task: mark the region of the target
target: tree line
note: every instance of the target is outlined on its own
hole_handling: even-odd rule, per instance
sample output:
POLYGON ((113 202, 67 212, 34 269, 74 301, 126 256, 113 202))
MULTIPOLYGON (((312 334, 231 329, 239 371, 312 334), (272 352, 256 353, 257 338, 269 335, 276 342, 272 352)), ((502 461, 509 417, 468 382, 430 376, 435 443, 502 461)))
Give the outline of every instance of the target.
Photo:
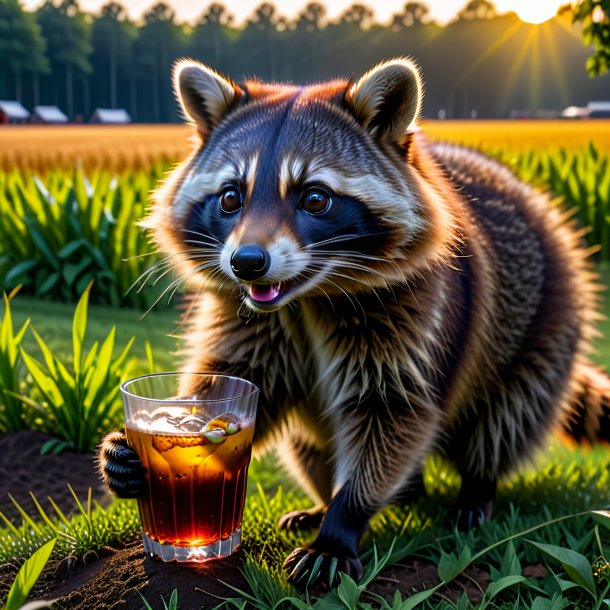
POLYGON ((129 19, 125 7, 116 1, 107 2, 96 16, 82 11, 77 0, 48 0, 34 12, 25 11, 17 0, 0 0, 0 99, 17 99, 30 108, 37 104, 58 104, 72 119, 88 118, 96 107, 125 108, 136 122, 171 122, 179 120, 170 82, 171 67, 176 59, 187 56, 199 59, 239 81, 245 76, 305 83, 340 76, 357 76, 379 60, 405 55, 415 58, 422 69, 426 83, 425 110, 426 116, 469 117, 506 117, 511 110, 560 109, 570 104, 583 105, 593 99, 610 99, 610 74, 591 80, 584 67, 589 51, 584 47, 568 8, 540 27, 524 23, 513 13, 499 14, 489 0, 472 0, 444 27, 431 20, 428 7, 423 2, 408 2, 389 24, 375 23, 373 10, 362 4, 353 4, 337 20, 328 20, 325 5, 310 1, 292 21, 279 14, 273 3, 262 2, 244 24, 237 26, 228 8, 214 1, 193 25, 177 22, 174 10, 164 2, 155 3, 137 23, 129 19))

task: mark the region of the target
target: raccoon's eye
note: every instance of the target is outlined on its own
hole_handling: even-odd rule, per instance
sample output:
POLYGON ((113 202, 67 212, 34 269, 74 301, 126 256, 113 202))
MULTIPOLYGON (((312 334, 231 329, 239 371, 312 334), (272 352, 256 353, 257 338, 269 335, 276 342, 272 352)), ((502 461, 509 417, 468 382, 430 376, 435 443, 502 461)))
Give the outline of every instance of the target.
POLYGON ((242 206, 242 199, 241 194, 237 187, 231 185, 225 187, 221 193, 219 201, 222 211, 229 214, 238 211, 242 206))
POLYGON ((330 208, 332 204, 332 198, 328 193, 321 189, 317 188, 311 188, 305 192, 304 196, 301 203, 301 207, 310 214, 317 215, 321 215, 327 212, 330 208))

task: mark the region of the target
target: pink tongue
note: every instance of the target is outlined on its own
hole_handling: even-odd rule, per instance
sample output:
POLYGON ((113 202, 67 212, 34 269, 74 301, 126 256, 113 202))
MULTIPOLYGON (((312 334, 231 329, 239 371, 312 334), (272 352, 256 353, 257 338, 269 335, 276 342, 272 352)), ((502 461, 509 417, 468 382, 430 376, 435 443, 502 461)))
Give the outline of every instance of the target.
POLYGON ((251 284, 251 295, 252 299, 261 302, 269 302, 275 299, 280 293, 280 288, 279 284, 251 284))

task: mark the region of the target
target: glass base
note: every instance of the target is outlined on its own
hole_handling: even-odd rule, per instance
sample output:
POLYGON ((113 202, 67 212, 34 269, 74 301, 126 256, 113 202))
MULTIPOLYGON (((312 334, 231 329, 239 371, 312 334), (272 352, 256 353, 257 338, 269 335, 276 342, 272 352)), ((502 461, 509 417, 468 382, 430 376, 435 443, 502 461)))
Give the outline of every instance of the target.
POLYGON ((230 537, 205 546, 199 546, 191 547, 162 544, 152 539, 144 533, 142 534, 145 553, 151 557, 158 558, 165 562, 188 562, 199 563, 228 556, 237 550, 241 542, 241 529, 237 529, 230 537))

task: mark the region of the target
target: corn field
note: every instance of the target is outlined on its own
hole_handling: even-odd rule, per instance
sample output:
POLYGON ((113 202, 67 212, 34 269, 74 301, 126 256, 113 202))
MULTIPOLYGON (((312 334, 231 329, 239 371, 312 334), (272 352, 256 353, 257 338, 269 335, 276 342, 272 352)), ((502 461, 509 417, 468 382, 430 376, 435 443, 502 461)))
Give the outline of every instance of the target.
POLYGON ((157 165, 146 171, 135 171, 116 176, 105 170, 95 170, 87 178, 80 169, 69 172, 58 170, 48 173, 44 180, 31 173, 13 172, 0 174, 0 289, 8 290, 22 284, 25 292, 53 300, 76 301, 90 282, 95 281, 91 300, 108 304, 148 307, 151 297, 146 291, 128 290, 146 269, 156 261, 146 235, 135 223, 143 217, 150 193, 162 174, 163 166, 157 165))
MULTIPOLYGON (((0 170, 0 290, 9 291, 16 286, 23 285, 23 291, 41 298, 75 302, 89 283, 94 280, 91 301, 140 308, 149 307, 161 290, 129 290, 142 274, 158 260, 146 236, 136 224, 144 215, 150 195, 170 163, 186 155, 184 126, 166 126, 164 138, 178 147, 167 157, 154 147, 148 151, 149 157, 141 156, 137 145, 129 150, 120 146, 113 152, 108 141, 95 149, 90 147, 86 163, 52 169, 40 157, 24 154, 20 162, 7 171, 0 170), (109 161, 110 156, 122 163, 122 170, 109 161)), ((564 148, 530 147, 526 149, 491 146, 483 150, 510 167, 526 182, 550 191, 557 199, 557 204, 574 211, 581 226, 590 228, 585 238, 588 246, 600 248, 594 256, 598 262, 610 263, 610 150, 604 147, 603 137, 601 142, 574 146, 575 140, 568 140, 564 148)), ((467 129, 453 133, 449 124, 449 132, 458 142, 467 129)), ((473 145, 476 129, 465 142, 473 145)), ((607 122, 599 122, 601 132, 608 128, 607 122)), ((574 123, 569 123, 571 134, 575 137, 574 123)))

